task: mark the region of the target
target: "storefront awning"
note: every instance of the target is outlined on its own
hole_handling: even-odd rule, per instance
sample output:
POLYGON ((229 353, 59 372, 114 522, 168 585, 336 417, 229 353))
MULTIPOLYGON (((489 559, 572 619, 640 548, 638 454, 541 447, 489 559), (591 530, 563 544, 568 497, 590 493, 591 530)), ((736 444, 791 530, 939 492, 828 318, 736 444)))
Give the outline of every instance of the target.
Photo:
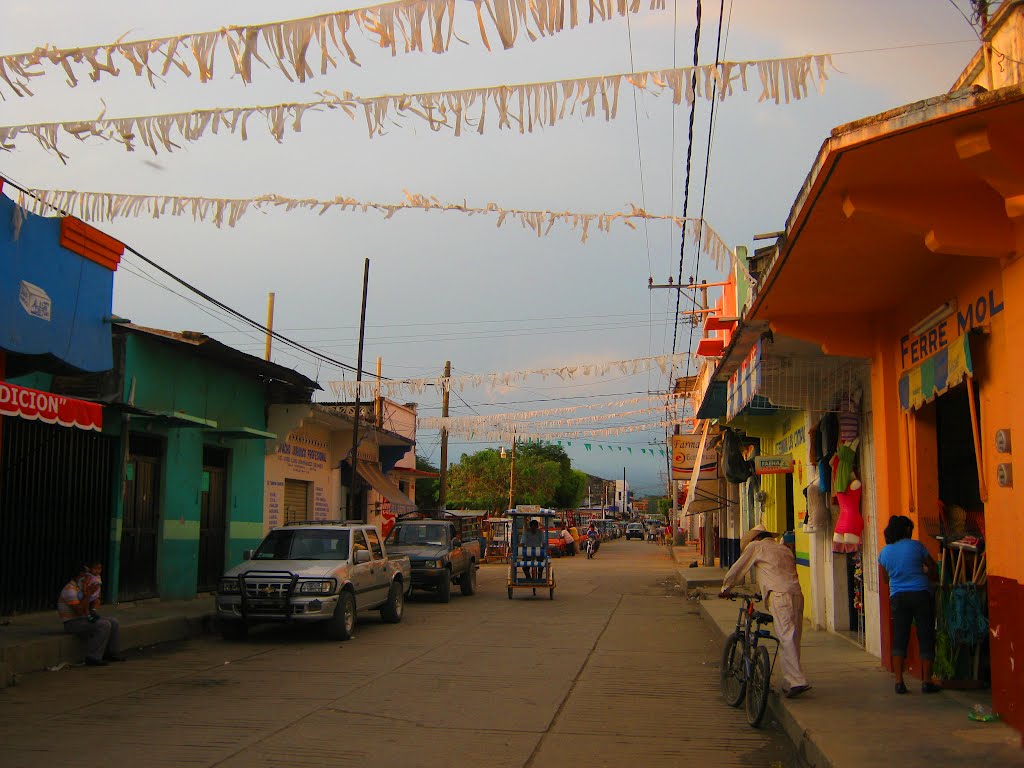
POLYGON ((899 392, 901 408, 905 413, 917 409, 961 382, 963 378, 973 376, 973 368, 968 335, 964 334, 934 355, 904 372, 899 379, 899 392))
POLYGON ((16 385, 6 382, 0 382, 0 416, 16 416, 29 420, 38 420, 45 423, 88 430, 102 431, 103 409, 100 404, 76 399, 16 385))
POLYGON ((378 493, 390 503, 394 511, 411 511, 416 509, 416 503, 403 493, 399 488, 386 478, 378 467, 368 461, 358 460, 357 469, 361 477, 378 493), (396 510, 395 507, 401 507, 401 510, 396 510))

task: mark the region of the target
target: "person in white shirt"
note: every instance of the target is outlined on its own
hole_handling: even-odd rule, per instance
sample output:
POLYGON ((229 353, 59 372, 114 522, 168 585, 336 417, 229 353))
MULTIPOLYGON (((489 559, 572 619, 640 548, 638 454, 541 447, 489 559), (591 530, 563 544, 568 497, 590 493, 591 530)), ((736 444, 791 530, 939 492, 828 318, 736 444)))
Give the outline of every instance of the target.
POLYGON ((803 620, 803 597, 796 571, 795 557, 791 549, 784 544, 775 540, 775 536, 759 523, 741 538, 741 555, 724 577, 720 596, 727 597, 731 588, 742 580, 751 567, 757 565, 757 580, 769 611, 774 619, 774 634, 778 637, 783 676, 783 693, 790 698, 798 696, 811 688, 803 672, 800 662, 800 648, 803 620))
POLYGON ((564 542, 565 546, 565 553, 573 557, 576 554, 575 541, 572 535, 567 528, 563 528, 560 535, 564 542))

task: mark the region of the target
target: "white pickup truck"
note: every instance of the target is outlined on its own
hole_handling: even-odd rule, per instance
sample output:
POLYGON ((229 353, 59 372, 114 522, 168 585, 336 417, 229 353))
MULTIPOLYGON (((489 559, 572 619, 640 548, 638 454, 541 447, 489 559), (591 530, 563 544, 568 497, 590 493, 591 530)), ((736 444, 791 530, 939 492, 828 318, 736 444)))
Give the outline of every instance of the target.
POLYGON ((220 580, 216 597, 216 613, 222 635, 229 640, 243 640, 251 624, 290 622, 323 622, 330 639, 347 640, 353 636, 357 612, 379 608, 383 620, 392 623, 401 622, 406 598, 412 586, 410 562, 407 556, 388 556, 375 526, 322 522, 291 524, 271 530, 257 549, 247 553, 246 561, 228 570, 220 580))

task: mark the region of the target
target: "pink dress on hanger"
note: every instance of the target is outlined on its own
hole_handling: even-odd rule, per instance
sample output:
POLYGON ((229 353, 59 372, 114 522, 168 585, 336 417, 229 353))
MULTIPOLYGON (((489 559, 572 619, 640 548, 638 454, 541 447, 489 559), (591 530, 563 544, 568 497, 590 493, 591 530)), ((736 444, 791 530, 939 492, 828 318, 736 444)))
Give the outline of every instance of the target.
POLYGON ((864 526, 864 522, 860 512, 860 507, 863 488, 863 484, 858 484, 857 488, 851 488, 835 494, 841 511, 834 531, 833 542, 833 552, 846 553, 859 551, 861 541, 861 536, 864 526))

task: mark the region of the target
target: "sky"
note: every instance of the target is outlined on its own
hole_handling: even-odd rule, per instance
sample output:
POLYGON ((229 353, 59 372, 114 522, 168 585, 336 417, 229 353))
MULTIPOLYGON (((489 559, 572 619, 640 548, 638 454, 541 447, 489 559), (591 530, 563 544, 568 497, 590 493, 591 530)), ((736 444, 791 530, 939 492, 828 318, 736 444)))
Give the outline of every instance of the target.
MULTIPOLYGON (((265 320, 268 291, 276 292, 274 329, 351 366, 356 362, 364 258, 370 258, 364 369, 372 370, 379 355, 387 378, 437 377, 448 359, 455 375, 525 370, 657 356, 672 352, 675 292, 648 289, 648 277, 662 284, 679 270, 680 232, 663 221, 593 233, 586 244, 567 226, 556 225, 545 238, 494 217, 405 210, 387 220, 377 212, 251 212, 232 229, 182 218, 122 219, 99 227, 248 317, 265 320)), ((0 175, 31 188, 244 198, 261 194, 399 202, 407 191, 477 206, 614 213, 636 203, 652 213, 683 215, 688 107, 625 86, 616 120, 576 116, 528 135, 488 125, 484 134, 431 131, 421 122, 401 118, 371 140, 363 123, 336 111, 305 116, 302 131, 277 143, 254 122, 248 140, 212 135, 155 157, 142 147, 131 154, 116 144, 65 140, 66 164, 25 137, 0 157, 0 175)), ((719 101, 712 121, 709 103, 699 100, 695 112, 688 214, 703 217, 732 246, 751 246, 754 233, 779 231, 823 141, 834 126, 947 91, 977 48, 977 34, 965 19, 966 0, 724 0, 721 59, 737 61, 831 52, 834 66, 823 91, 787 105, 758 103, 756 90, 719 101)), ((1 88, 0 125, 309 100, 321 89, 370 96, 542 81, 688 65, 693 57, 695 1, 682 0, 639 13, 488 51, 481 45, 471 2, 457 0, 457 41, 447 53, 391 54, 353 34, 361 66, 346 62, 306 83, 291 83, 278 72, 257 67, 248 86, 219 61, 209 84, 172 73, 153 89, 141 77, 105 77, 70 88, 56 69, 33 81, 34 97, 20 98, 1 88)), ((337 0, 142 3, 117 0, 86 4, 76 0, 6 0, 0 53, 20 53, 45 44, 70 47, 268 22, 357 7, 337 0)), ((129 253, 115 276, 114 312, 139 324, 173 330, 199 330, 251 354, 262 355, 264 339, 159 275, 129 253)), ((670 379, 656 368, 650 373, 566 380, 535 378, 502 389, 474 388, 452 394, 451 415, 465 416, 590 405, 665 393, 670 379)), ((666 464, 660 413, 613 418, 592 426, 652 425, 643 431, 562 442, 575 467, 598 476, 626 479, 638 494, 664 492, 666 464)), ((353 375, 277 345, 272 359, 324 383, 353 375)), ((719 27, 719 3, 704 1, 699 62, 713 64, 719 27)), ((408 397, 424 416, 440 416, 440 398, 430 392, 408 397)), ((499 444, 452 436, 449 458, 499 444)), ((424 429, 417 451, 437 464, 440 436, 424 429)), ((680 353, 695 346, 700 334, 682 323, 675 340, 680 353)), ((697 250, 685 245, 683 280, 695 274, 697 250)), ((696 277, 719 279, 705 256, 696 277)), ((611 414, 643 406, 609 408, 611 414)))

